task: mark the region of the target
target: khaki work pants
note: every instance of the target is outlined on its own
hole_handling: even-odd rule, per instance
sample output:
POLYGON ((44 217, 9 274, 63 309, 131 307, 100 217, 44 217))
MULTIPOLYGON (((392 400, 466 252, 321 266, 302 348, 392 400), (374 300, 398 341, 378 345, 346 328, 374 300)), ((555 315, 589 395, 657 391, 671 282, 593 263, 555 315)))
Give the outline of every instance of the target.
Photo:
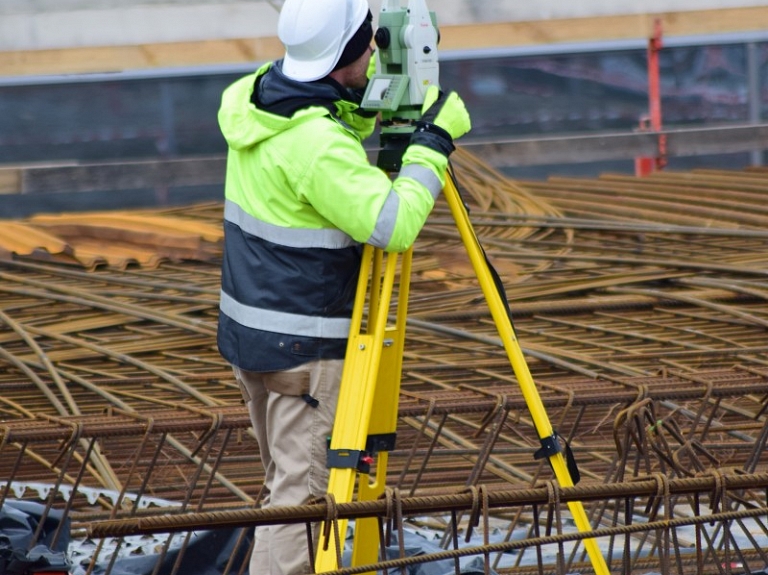
MULTIPOLYGON (((261 459, 265 470, 265 487, 268 492, 261 507, 301 505, 326 494, 330 470, 326 469, 327 439, 332 431, 343 364, 343 360, 317 360, 283 372, 256 373, 233 368, 247 406, 259 446, 261 459), (316 407, 311 404, 312 398, 317 401, 316 407)), ((254 547, 250 562, 250 575, 294 575, 311 573, 305 523, 290 525, 256 526, 254 536, 254 547)), ((315 547, 318 540, 317 525, 313 529, 315 547)))

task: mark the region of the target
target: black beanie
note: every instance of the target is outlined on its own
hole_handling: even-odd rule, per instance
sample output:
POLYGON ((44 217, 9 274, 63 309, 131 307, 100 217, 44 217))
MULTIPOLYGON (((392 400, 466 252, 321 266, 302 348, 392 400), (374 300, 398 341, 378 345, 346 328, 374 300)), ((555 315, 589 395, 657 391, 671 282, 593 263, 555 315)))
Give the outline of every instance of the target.
POLYGON ((359 28, 347 43, 336 66, 333 69, 334 71, 344 67, 354 62, 363 55, 363 54, 370 46, 373 36, 373 30, 372 23, 373 17, 370 9, 365 19, 359 28))

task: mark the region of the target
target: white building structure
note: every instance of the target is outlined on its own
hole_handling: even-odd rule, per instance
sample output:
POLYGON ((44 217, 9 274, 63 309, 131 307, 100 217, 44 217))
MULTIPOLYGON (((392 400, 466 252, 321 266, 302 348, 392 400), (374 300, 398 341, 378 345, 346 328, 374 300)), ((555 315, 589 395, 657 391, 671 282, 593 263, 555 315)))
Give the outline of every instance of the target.
MULTIPOLYGON (((0 0, 0 52, 139 45, 143 44, 263 38, 274 36, 281 0, 0 0)), ((432 0, 429 7, 438 12, 441 26, 462 26, 495 23, 513 23, 672 13, 727 9, 757 8, 766 6, 765 0, 582 0, 567 3, 560 0, 539 0, 535 2, 515 0, 432 0)), ((370 0, 371 8, 377 12, 382 0, 370 0)), ((638 30, 638 37, 644 35, 647 30, 638 30)))

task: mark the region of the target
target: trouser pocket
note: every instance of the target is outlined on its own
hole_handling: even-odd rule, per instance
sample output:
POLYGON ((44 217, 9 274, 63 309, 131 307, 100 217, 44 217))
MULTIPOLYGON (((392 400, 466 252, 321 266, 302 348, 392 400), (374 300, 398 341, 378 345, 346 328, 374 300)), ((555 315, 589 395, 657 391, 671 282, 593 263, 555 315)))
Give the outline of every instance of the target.
POLYGON ((311 380, 311 374, 309 369, 304 366, 285 371, 275 372, 264 374, 264 386, 271 392, 291 396, 302 396, 310 394, 311 380))

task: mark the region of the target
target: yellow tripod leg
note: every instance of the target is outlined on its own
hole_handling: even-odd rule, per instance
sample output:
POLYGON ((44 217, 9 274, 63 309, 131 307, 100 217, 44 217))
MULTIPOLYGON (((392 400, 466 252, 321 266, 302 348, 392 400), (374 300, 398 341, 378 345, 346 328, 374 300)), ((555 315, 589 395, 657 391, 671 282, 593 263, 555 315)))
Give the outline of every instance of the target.
MULTIPOLYGON (((386 328, 378 374, 373 409, 369 426, 369 438, 382 438, 386 444, 386 438, 391 438, 391 445, 384 449, 378 451, 374 480, 367 475, 359 475, 358 500, 363 501, 378 499, 385 492, 388 460, 388 450, 394 446, 394 437, 397 429, 399 398, 408 304, 412 255, 412 248, 401 255, 400 280, 395 325, 386 328)), ((378 557, 379 547, 379 527, 377 518, 362 518, 356 520, 351 565, 356 566, 375 563, 378 557)))
MULTIPOLYGON (((505 305, 494 282, 483 252, 451 175, 449 172, 446 176, 446 184, 443 191, 487 302, 492 316, 516 376, 540 439, 545 440, 553 437, 554 431, 549 420, 516 336, 505 305)), ((573 486, 573 481, 562 453, 558 451, 548 456, 556 477, 562 487, 573 486)), ((609 571, 595 539, 585 539, 584 544, 594 569, 598 575, 608 575, 609 571)), ((569 502, 568 506, 580 533, 592 530, 581 502, 569 502)))
MULTIPOLYGON (((367 473, 360 473, 357 464, 371 437, 380 438, 393 437, 396 430, 400 380, 412 251, 407 252, 402 256, 400 289, 395 327, 388 327, 387 323, 397 269, 398 258, 396 254, 389 255, 382 275, 383 252, 366 245, 363 256, 333 431, 330 444, 329 457, 330 473, 328 491, 339 504, 353 500, 356 479, 360 474, 359 500, 374 499, 384 492, 387 461, 387 451, 380 451, 374 481, 369 483, 367 473), (363 329, 366 302, 368 306, 367 323, 363 329)), ((376 562, 378 547, 378 527, 374 519, 357 522, 352 565, 376 562)), ((339 569, 335 540, 330 538, 327 548, 321 546, 316 556, 315 569, 319 573, 339 569)), ((339 521, 338 528, 342 539, 346 531, 347 521, 339 521)))

